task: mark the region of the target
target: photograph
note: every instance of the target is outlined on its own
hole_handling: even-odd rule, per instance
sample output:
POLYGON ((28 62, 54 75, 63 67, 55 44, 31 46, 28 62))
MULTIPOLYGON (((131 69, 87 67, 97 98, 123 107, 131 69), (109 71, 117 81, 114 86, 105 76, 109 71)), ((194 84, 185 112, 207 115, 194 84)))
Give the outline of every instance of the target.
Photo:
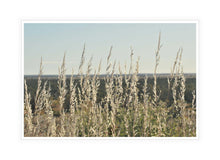
POLYGON ((194 138, 198 137, 197 95, 197 86, 198 22, 194 21, 75 21, 30 21, 22 21, 22 45, 23 71, 22 75, 23 86, 22 126, 23 138, 32 137, 55 137, 59 138, 68 137, 107 137, 112 138, 116 137, 129 139, 135 137, 144 138, 173 137, 180 138, 184 137, 194 138))
POLYGON ((0 32, 1 48, 1 103, 1 130, 0 134, 1 152, 0 159, 58 160, 62 159, 111 160, 115 159, 124 160, 148 159, 157 160, 173 160, 220 159, 218 146, 220 142, 220 129, 219 124, 220 120, 219 93, 220 89, 219 80, 220 56, 218 47, 220 31, 219 8, 217 1, 201 1, 197 0, 175 1, 171 0, 139 1, 116 0, 106 1, 97 0, 67 1, 42 0, 32 1, 23 0, 2 1, 0 6, 1 26, 0 32))

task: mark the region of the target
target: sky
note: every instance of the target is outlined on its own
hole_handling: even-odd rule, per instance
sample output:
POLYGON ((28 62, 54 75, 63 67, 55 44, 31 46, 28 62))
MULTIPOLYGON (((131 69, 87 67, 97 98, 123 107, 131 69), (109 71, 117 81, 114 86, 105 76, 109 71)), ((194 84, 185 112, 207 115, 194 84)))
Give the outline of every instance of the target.
POLYGON ((43 58, 43 75, 51 75, 58 74, 58 67, 61 66, 63 56, 66 51, 66 74, 71 74, 73 68, 75 74, 77 74, 81 56, 84 44, 85 44, 85 57, 86 59, 84 69, 86 72, 86 67, 90 58, 92 57, 92 73, 97 68, 100 61, 102 62, 101 74, 105 73, 107 58, 111 46, 113 47, 112 50, 111 63, 115 61, 118 69, 119 62, 124 73, 125 63, 127 66, 127 73, 130 65, 130 49, 132 46, 134 53, 133 60, 134 66, 139 56, 140 57, 139 66, 139 73, 153 73, 155 64, 155 52, 157 47, 159 32, 161 32, 161 41, 162 47, 160 51, 160 60, 157 72, 160 73, 170 73, 171 67, 173 65, 178 50, 181 46, 183 50, 182 60, 184 73, 196 73, 196 23, 24 23, 24 75, 35 75, 39 73, 40 59, 43 58))

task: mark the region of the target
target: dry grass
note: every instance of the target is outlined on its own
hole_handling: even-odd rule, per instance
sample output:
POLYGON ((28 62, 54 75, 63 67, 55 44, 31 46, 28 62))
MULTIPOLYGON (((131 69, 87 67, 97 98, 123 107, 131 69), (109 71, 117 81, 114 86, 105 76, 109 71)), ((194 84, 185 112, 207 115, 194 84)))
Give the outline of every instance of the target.
POLYGON ((158 46, 155 54, 156 60, 154 74, 153 96, 149 96, 148 77, 144 78, 143 94, 138 97, 138 88, 139 58, 134 68, 133 63, 133 58, 134 52, 131 47, 129 75, 126 71, 127 66, 125 66, 124 76, 122 76, 122 70, 120 64, 118 66, 119 74, 115 76, 116 63, 111 63, 112 46, 110 49, 107 59, 107 64, 105 81, 106 95, 98 104, 97 99, 97 95, 100 84, 99 74, 101 67, 101 60, 98 68, 93 77, 90 78, 92 62, 92 57, 88 62, 86 74, 83 74, 83 66, 85 63, 85 45, 82 53, 81 62, 78 71, 80 78, 79 86, 77 86, 73 77, 73 71, 70 81, 70 88, 67 88, 65 72, 65 53, 62 64, 59 70, 58 82, 59 94, 59 117, 54 117, 51 102, 50 87, 46 81, 43 85, 41 81, 41 76, 43 72, 42 67, 42 60, 41 58, 40 69, 38 80, 38 86, 36 91, 34 112, 31 111, 30 96, 25 80, 24 119, 24 136, 27 137, 112 137, 165 137, 191 137, 196 136, 196 120, 195 91, 193 94, 192 107, 187 107, 184 96, 186 88, 184 75, 181 60, 183 50, 181 49, 177 52, 177 56, 172 68, 170 78, 168 78, 168 89, 172 91, 173 103, 170 107, 164 102, 160 101, 160 91, 157 87, 157 69, 159 65, 161 45, 159 34, 158 46), (69 102, 70 101, 69 112, 65 111, 63 106, 68 90, 70 94, 69 102), (121 87, 124 82, 125 87, 121 87))

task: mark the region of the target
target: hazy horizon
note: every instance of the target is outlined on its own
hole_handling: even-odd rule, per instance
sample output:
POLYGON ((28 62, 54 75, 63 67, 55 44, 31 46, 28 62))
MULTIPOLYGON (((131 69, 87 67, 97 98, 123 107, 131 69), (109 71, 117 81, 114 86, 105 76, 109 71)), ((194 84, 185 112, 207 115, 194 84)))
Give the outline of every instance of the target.
POLYGON ((84 71, 91 56, 93 56, 92 65, 92 74, 97 67, 102 58, 102 65, 101 74, 105 74, 106 62, 110 47, 113 45, 111 61, 113 64, 116 59, 116 64, 120 63, 123 73, 124 71, 124 64, 127 63, 127 73, 130 65, 130 46, 132 46, 134 53, 133 64, 135 65, 137 58, 140 57, 140 74, 152 74, 155 64, 155 52, 157 45, 159 32, 161 32, 161 42, 163 45, 160 52, 160 63, 158 69, 158 73, 169 73, 175 59, 177 51, 181 46, 183 49, 183 53, 182 60, 184 73, 196 73, 196 23, 113 23, 55 23, 24 23, 24 75, 37 75, 39 71, 40 60, 41 56, 43 59, 44 75, 58 75, 58 67, 61 65, 64 52, 66 52, 66 74, 71 74, 72 68, 74 68, 75 74, 77 74, 84 43, 86 46, 85 56, 86 60, 85 62, 84 71))
MULTIPOLYGON (((58 74, 44 74, 41 76, 57 76, 60 74, 56 73, 58 74)), ((138 73, 139 76, 140 74, 143 75, 152 75, 155 73, 138 73)), ((37 76, 40 74, 24 74, 24 76, 37 76)), ((166 75, 171 73, 156 73, 159 75, 165 74, 166 75)), ((75 74, 73 74, 73 76, 77 76, 80 74, 77 73, 75 74)), ((196 72, 194 73, 183 73, 186 74, 196 74, 196 72)), ((98 75, 108 75, 105 73, 101 74, 98 75)), ((66 76, 71 76, 71 74, 66 74, 66 76)), ((95 75, 92 73, 90 74, 88 75, 95 75)), ((116 75, 118 75, 118 73, 113 74, 116 75)), ((126 74, 122 73, 122 75, 124 75, 126 74)), ((128 72, 126 75, 129 75, 128 72)), ((87 73, 83 74, 83 75, 87 75, 85 74, 87 73)), ((131 75, 133 74, 129 74, 131 75)))

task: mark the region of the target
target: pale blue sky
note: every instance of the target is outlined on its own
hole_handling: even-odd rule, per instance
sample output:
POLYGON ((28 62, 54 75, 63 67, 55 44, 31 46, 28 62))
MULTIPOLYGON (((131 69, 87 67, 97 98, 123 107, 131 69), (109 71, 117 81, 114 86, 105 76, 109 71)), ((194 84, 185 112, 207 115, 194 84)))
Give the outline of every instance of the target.
POLYGON ((111 60, 113 64, 114 59, 121 64, 122 68, 126 62, 128 67, 130 60, 130 46, 132 46, 134 53, 134 61, 140 55, 140 73, 152 73, 154 68, 155 60, 155 52, 157 45, 159 32, 161 31, 161 41, 163 45, 160 54, 160 63, 158 69, 158 73, 169 73, 179 47, 183 47, 183 65, 185 73, 196 73, 196 23, 104 23, 47 23, 24 23, 24 74, 27 75, 38 74, 39 70, 40 57, 43 57, 44 74, 58 74, 58 68, 61 64, 64 52, 66 51, 66 62, 67 74, 71 73, 72 67, 78 73, 78 68, 84 43, 86 44, 86 50, 85 55, 87 63, 91 56, 93 56, 92 67, 96 69, 101 58, 102 60, 102 68, 101 72, 105 74, 106 60, 111 44, 113 47, 111 60))

